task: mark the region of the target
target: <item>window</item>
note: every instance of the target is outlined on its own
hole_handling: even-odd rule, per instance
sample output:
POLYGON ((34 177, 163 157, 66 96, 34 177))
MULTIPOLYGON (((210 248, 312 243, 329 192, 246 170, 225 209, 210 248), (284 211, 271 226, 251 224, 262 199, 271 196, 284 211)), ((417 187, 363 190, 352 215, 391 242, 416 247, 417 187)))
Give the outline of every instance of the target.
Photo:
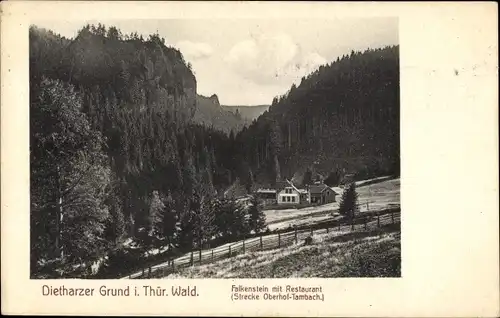
POLYGON ((282 198, 282 202, 285 202, 286 198, 286 197, 283 196, 282 198))
POLYGON ((290 202, 290 198, 291 197, 287 196, 287 202, 290 202))
POLYGON ((291 197, 292 202, 295 202, 295 197, 291 197))

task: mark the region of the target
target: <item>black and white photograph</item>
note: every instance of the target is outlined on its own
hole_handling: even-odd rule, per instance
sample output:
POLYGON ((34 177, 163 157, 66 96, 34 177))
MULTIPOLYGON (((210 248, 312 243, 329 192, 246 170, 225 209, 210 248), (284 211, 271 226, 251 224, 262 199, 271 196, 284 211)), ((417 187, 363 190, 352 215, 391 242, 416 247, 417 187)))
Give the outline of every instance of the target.
POLYGON ((335 18, 242 19, 218 18, 198 19, 72 20, 33 20, 29 28, 30 273, 30 279, 59 279, 290 278, 401 277, 400 128, 400 87, 399 22, 398 17, 354 17, 335 18))

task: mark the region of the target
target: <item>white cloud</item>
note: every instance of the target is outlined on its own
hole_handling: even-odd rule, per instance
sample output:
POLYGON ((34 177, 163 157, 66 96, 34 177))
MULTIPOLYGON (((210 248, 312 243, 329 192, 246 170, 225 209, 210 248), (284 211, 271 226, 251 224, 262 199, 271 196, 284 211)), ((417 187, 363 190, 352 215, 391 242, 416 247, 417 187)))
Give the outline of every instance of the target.
POLYGON ((194 59, 198 59, 207 58, 211 56, 213 52, 212 48, 209 44, 205 43, 198 42, 184 41, 179 41, 176 46, 182 53, 182 54, 188 58, 194 59))
POLYGON ((225 60, 237 74, 248 80, 258 84, 290 85, 298 79, 311 72, 320 65, 326 63, 325 58, 315 52, 303 52, 298 44, 288 35, 283 33, 273 34, 266 33, 258 37, 244 40, 235 44, 230 50, 225 60))

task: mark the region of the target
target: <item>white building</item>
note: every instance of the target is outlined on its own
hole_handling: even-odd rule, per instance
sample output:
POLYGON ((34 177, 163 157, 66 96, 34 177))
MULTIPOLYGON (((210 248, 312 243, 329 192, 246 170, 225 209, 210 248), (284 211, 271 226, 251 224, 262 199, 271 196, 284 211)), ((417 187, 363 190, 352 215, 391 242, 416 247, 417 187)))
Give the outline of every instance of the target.
POLYGON ((293 185, 293 183, 287 180, 285 182, 281 182, 277 184, 277 202, 279 205, 288 204, 293 205, 297 204, 304 203, 303 201, 307 201, 307 190, 299 189, 293 185))

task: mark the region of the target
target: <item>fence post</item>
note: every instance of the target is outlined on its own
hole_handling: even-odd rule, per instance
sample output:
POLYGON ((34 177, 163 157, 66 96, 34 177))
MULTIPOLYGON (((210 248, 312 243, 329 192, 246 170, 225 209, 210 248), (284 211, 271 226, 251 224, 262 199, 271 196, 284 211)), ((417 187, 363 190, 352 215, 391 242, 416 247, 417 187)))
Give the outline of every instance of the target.
POLYGON ((297 228, 295 228, 294 232, 295 240, 296 245, 298 243, 297 228))
POLYGON ((152 277, 151 276, 151 265, 148 269, 148 278, 152 277))
POLYGON ((175 270, 175 259, 172 259, 171 266, 172 264, 172 272, 176 271, 175 270))
POLYGON ((263 248, 262 235, 260 237, 260 248, 262 251, 263 248))
POLYGON ((231 248, 230 244, 228 248, 229 252, 229 257, 231 257, 231 248))
POLYGON ((202 251, 200 248, 199 253, 199 262, 201 266, 202 263, 202 251))
POLYGON ((280 248, 281 244, 280 233, 278 233, 278 248, 280 248))
POLYGON ((193 251, 191 251, 190 260, 191 266, 195 265, 194 264, 194 258, 193 251))
POLYGON ((329 229, 327 225, 326 229, 326 233, 329 233, 329 229))
POLYGON ((338 229, 340 232, 341 228, 341 223, 339 219, 338 224, 338 229))
POLYGON ((354 231, 354 217, 351 217, 351 231, 354 231))
POLYGON ((144 266, 142 269, 142 276, 144 276, 145 272, 144 266))
POLYGON ((245 240, 243 240, 243 246, 242 244, 243 253, 244 255, 245 251, 245 240))
POLYGON ((212 263, 214 260, 214 252, 212 248, 211 255, 212 263))
POLYGON ((393 225, 395 223, 394 218, 394 211, 391 211, 391 215, 392 223, 393 225))

